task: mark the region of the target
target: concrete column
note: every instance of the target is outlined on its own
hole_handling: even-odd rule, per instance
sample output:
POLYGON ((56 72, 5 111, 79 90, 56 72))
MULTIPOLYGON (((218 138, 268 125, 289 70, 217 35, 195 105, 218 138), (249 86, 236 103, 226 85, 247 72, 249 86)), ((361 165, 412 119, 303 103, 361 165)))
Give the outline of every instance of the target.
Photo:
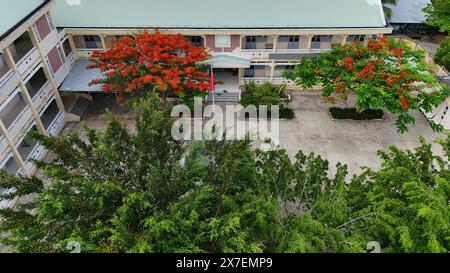
POLYGON ((31 98, 24 82, 21 79, 20 84, 20 88, 22 89, 22 93, 25 101, 30 108, 34 117, 38 131, 39 133, 43 134, 47 134, 39 115, 39 114, 35 108, 34 107, 32 102, 32 98, 31 98))
POLYGON ((13 59, 12 55, 8 46, 4 50, 4 56, 6 56, 6 61, 10 68, 16 72, 18 73, 17 70, 17 66, 14 60, 13 59))
POLYGON ((21 157, 16 147, 14 142, 12 141, 6 128, 1 119, 0 121, 0 132, 2 132, 5 139, 8 144, 11 151, 12 151, 14 160, 19 167, 24 171, 22 172, 26 175, 29 175, 26 169, 26 165, 22 158, 21 157))
POLYGON ((79 55, 77 50, 76 49, 75 41, 74 40, 72 35, 68 35, 68 39, 73 51, 75 58, 75 59, 79 59, 79 55))
POLYGON ((307 45, 307 52, 310 52, 311 51, 312 39, 313 35, 307 35, 308 42, 307 45))
POLYGON ((107 49, 105 40, 104 35, 100 35, 100 37, 103 49, 106 50, 107 49))
POLYGON ((272 62, 270 66, 271 66, 270 79, 270 80, 273 84, 274 78, 275 62, 275 60, 272 60, 272 62))
POLYGON ((341 45, 345 45, 347 41, 347 39, 349 35, 342 35, 342 39, 343 39, 341 43, 341 45))
POLYGON ((243 74, 244 68, 238 68, 238 78, 239 84, 240 86, 243 82, 242 77, 243 79, 243 74))
POLYGON ((278 44, 278 40, 279 36, 277 35, 275 35, 274 38, 273 48, 273 52, 276 52, 277 50, 278 44))

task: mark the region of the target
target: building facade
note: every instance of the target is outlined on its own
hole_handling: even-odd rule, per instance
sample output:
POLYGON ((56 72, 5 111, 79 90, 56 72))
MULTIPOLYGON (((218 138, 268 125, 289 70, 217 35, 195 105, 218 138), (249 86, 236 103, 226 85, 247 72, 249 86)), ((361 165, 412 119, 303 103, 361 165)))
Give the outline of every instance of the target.
POLYGON ((30 131, 37 131, 43 134, 54 135, 58 134, 68 120, 77 120, 76 116, 66 113, 64 104, 58 91, 58 87, 69 72, 74 60, 74 52, 64 51, 64 38, 57 31, 50 13, 52 1, 21 1, 17 2, 18 7, 12 7, 9 14, 0 20, 6 20, 1 24, 0 57, 0 169, 4 170, 11 174, 31 175, 36 170, 31 160, 40 160, 45 154, 45 150, 34 141, 30 141, 26 137, 30 131))
POLYGON ((89 98, 89 94, 100 92, 99 87, 87 85, 91 80, 102 76, 98 71, 85 69, 89 56, 95 51, 109 49, 121 36, 135 34, 146 28, 150 30, 156 28, 163 33, 170 34, 181 33, 195 44, 208 47, 213 57, 208 61, 214 69, 216 79, 223 82, 214 93, 217 100, 239 100, 242 85, 247 81, 262 83, 268 81, 278 84, 293 84, 280 76, 282 72, 293 69, 301 58, 307 58, 332 48, 333 44, 343 44, 358 41, 365 43, 371 38, 391 33, 393 29, 386 25, 380 0, 347 0, 345 5, 335 0, 300 1, 296 0, 270 1, 266 0, 252 1, 236 1, 197 0, 195 5, 185 0, 135 0, 131 1, 107 0, 88 1, 84 0, 19 0, 10 3, 21 7, 12 7, 5 23, 0 25, 0 168, 12 174, 31 175, 35 170, 31 160, 40 160, 45 154, 44 149, 35 142, 27 140, 25 136, 32 130, 51 135, 57 135, 68 121, 76 121, 80 118, 72 111, 79 97, 89 98))

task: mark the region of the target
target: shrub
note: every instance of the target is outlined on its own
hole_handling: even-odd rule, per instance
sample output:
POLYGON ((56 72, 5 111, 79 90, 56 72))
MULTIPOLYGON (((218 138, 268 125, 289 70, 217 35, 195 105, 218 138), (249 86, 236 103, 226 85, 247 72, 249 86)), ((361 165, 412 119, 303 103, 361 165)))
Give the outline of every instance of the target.
POLYGON ((450 70, 450 37, 448 37, 441 41, 440 45, 439 43, 439 48, 436 53, 435 57, 435 61, 439 64, 443 66, 448 70, 450 70))
POLYGON ((369 109, 361 111, 359 111, 355 108, 330 108, 330 110, 329 110, 331 114, 334 119, 342 119, 363 120, 367 120, 382 119, 384 114, 382 110, 376 109, 369 109))
POLYGON ((256 83, 252 81, 245 84, 245 91, 242 96, 241 100, 241 104, 245 107, 251 105, 255 105, 259 109, 259 105, 264 105, 268 106, 269 111, 271 106, 276 105, 280 106, 280 118, 293 119, 295 115, 293 111, 287 107, 287 97, 285 94, 286 85, 277 85, 267 82, 261 85, 254 84, 256 83))

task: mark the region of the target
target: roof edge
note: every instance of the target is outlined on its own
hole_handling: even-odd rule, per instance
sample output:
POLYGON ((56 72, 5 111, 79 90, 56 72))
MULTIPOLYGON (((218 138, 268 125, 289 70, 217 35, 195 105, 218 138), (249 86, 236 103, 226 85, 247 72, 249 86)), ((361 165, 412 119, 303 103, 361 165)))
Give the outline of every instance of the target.
POLYGON ((44 2, 37 7, 31 12, 23 18, 17 23, 16 24, 1 35, 0 36, 0 41, 4 40, 7 36, 8 36, 23 24, 35 14, 40 10, 43 8, 53 0, 44 0, 44 2))

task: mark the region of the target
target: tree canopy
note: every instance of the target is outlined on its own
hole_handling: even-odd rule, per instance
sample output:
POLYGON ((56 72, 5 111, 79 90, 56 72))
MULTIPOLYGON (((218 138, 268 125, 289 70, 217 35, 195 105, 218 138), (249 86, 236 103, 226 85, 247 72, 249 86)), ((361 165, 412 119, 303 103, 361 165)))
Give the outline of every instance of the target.
POLYGON ((145 30, 141 35, 122 37, 112 48, 105 51, 96 51, 91 55, 89 68, 98 68, 106 77, 93 80, 90 85, 100 84, 104 92, 152 92, 156 89, 163 99, 170 95, 174 95, 191 98, 195 95, 201 94, 209 89, 209 82, 208 69, 198 64, 210 57, 205 47, 195 46, 182 35, 171 35, 161 34, 157 29, 153 34, 145 30))
MULTIPOLYGON (((433 106, 439 105, 447 99, 450 94, 449 87, 438 83, 436 76, 429 72, 424 61, 424 51, 414 51, 403 42, 392 39, 380 38, 369 40, 367 45, 356 42, 345 45, 335 45, 332 50, 321 54, 311 59, 302 59, 293 72, 285 72, 284 76, 289 79, 294 80, 295 84, 304 88, 311 88, 318 85, 323 85, 322 95, 325 101, 332 103, 336 103, 347 100, 352 93, 357 97, 356 106, 359 110, 374 109, 384 109, 397 116, 396 126, 401 133, 407 131, 408 125, 414 123, 416 119, 408 112, 420 109, 431 113, 433 106)), ((432 123, 434 129, 439 131, 443 129, 441 125, 432 123)))
POLYGON ((450 37, 447 37, 440 42, 439 47, 435 55, 435 61, 439 64, 443 66, 448 70, 450 71, 450 37))
POLYGON ((382 0, 383 8, 384 13, 387 19, 391 19, 393 15, 393 11, 392 10, 387 4, 394 5, 394 6, 397 5, 397 0, 382 0))
POLYGON ((446 153, 444 157, 434 155, 429 144, 424 143, 414 151, 405 151, 392 147, 389 151, 378 153, 383 162, 379 171, 367 169, 348 183, 346 165, 338 164, 336 173, 329 175, 329 162, 317 155, 299 152, 293 161, 284 150, 262 151, 251 149, 248 141, 175 142, 170 134, 171 124, 168 110, 160 110, 158 99, 151 98, 136 104, 136 130, 132 132, 123 124, 110 114, 106 115, 107 127, 103 132, 87 129, 87 139, 82 139, 75 133, 55 138, 34 133, 31 137, 35 138, 56 156, 51 162, 36 162, 43 177, 15 177, 0 172, 0 188, 13 190, 0 195, 0 200, 26 196, 36 196, 31 202, 19 205, 14 209, 0 209, 0 231, 9 232, 3 242, 11 246, 13 251, 26 252, 68 252, 66 246, 71 242, 79 243, 83 252, 367 252, 366 246, 369 241, 379 241, 384 252, 447 252, 450 248, 450 173, 449 169, 450 139, 440 141, 446 153))
POLYGON ((428 17, 426 22, 432 26, 438 27, 441 32, 450 32, 450 2, 447 0, 432 0, 423 11, 427 13, 428 17))

